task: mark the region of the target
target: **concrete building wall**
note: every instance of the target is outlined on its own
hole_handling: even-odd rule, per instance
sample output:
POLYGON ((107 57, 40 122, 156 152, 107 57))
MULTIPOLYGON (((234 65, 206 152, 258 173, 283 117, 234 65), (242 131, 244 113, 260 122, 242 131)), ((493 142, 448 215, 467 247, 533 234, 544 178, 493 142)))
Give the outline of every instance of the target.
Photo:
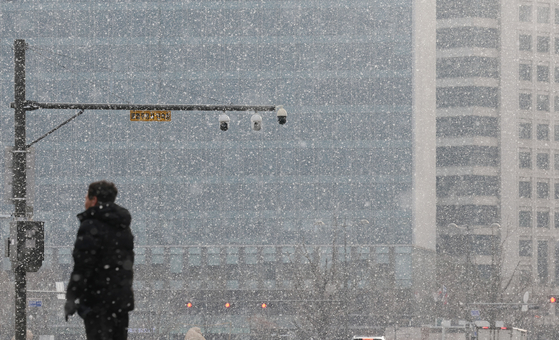
POLYGON ((436 1, 415 1, 414 6, 414 21, 413 38, 414 50, 413 77, 414 99, 413 104, 414 116, 413 120, 414 144, 413 200, 414 222, 413 238, 415 246, 435 251, 436 245, 436 189, 436 138, 436 91, 435 87, 436 65, 433 61, 436 56, 436 1))

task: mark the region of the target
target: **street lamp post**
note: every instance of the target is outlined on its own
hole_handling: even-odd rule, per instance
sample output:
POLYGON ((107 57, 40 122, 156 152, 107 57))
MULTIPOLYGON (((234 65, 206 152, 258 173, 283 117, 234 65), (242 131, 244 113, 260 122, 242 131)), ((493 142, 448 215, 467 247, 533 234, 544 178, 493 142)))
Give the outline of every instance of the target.
MULTIPOLYGON (((15 221, 21 221, 25 219, 26 205, 26 120, 25 99, 26 95, 25 80, 25 40, 16 40, 14 44, 14 58, 15 64, 14 69, 15 73, 14 77, 15 115, 15 134, 15 147, 13 153, 13 190, 12 195, 15 209, 14 215, 15 221)), ((24 262, 18 255, 18 259, 14 265, 15 285, 15 340, 24 340, 26 335, 26 270, 24 262)), ((15 240, 19 244, 21 240, 15 240)))

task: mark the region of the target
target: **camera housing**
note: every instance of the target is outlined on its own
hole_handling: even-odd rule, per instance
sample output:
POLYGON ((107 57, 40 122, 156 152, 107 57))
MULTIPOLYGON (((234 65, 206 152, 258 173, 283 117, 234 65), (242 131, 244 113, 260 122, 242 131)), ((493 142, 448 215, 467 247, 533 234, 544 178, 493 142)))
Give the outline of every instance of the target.
POLYGON ((219 117, 219 119, 220 129, 223 131, 227 131, 229 127, 230 120, 229 116, 225 114, 221 114, 219 117))
POLYGON ((282 125, 286 123, 286 119, 287 113, 283 106, 278 106, 277 113, 277 115, 278 123, 282 125))
POLYGON ((262 117, 258 114, 254 114, 251 118, 251 123, 252 129, 256 131, 260 131, 262 127, 262 117))

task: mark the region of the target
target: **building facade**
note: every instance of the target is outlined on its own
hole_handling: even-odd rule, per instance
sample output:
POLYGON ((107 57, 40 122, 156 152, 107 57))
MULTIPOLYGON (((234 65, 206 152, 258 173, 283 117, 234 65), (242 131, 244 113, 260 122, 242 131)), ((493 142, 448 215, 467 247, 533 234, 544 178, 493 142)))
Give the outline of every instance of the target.
MULTIPOLYGON (((56 281, 66 281, 69 256, 87 183, 105 178, 116 183, 120 192, 117 202, 131 210, 140 259, 143 251, 152 259, 145 265, 157 267, 154 257, 167 260, 163 280, 151 279, 148 274, 158 270, 138 270, 136 289, 154 292, 177 289, 183 297, 205 288, 178 284, 182 272, 172 272, 178 258, 222 259, 221 265, 206 264, 207 268, 227 267, 227 258, 249 259, 255 253, 264 261, 264 249, 271 249, 270 258, 305 244, 327 249, 334 244, 352 248, 351 252, 388 250, 394 287, 402 290, 403 301, 422 301, 431 296, 436 235, 435 207, 435 1, 318 1, 78 2, 0 2, 0 69, 3 76, 0 82, 0 142, 3 148, 13 145, 13 113, 8 104, 13 101, 13 40, 27 39, 27 99, 41 102, 110 103, 285 105, 289 121, 282 127, 264 112, 262 132, 251 131, 249 118, 255 112, 227 113, 232 121, 228 132, 219 131, 218 115, 223 113, 173 112, 171 122, 131 122, 128 112, 87 111, 76 120, 35 145, 33 153, 32 219, 45 221, 46 243, 53 261, 58 261, 49 274, 56 281)), ((40 110, 27 113, 28 144, 75 112, 59 110, 40 110)), ((265 290, 283 285, 268 269, 265 281, 234 280, 232 273, 218 288, 225 292, 247 289, 265 290)), ((368 317, 354 327, 375 327, 377 306, 362 306, 360 315, 368 317)), ((161 295, 155 292, 142 308, 156 305, 161 295)), ((3 212, 12 211, 9 199, 0 205, 3 212)), ((369 256, 372 267, 383 257, 369 256)), ((422 312, 407 313, 408 322, 422 312)), ((4 270, 9 273, 11 264, 4 259, 4 270)), ((5 222, 2 237, 7 237, 9 227, 5 222)), ((9 175, 2 186, 9 191, 9 175)), ((372 292, 384 289, 368 284, 372 292)), ((5 157, 1 164, 10 169, 5 157)))
MULTIPOLYGON (((559 127, 556 116, 559 109, 558 85, 559 21, 559 3, 552 1, 543 2, 527 1, 510 2, 493 0, 471 1, 456 1, 438 0, 437 5, 437 220, 441 248, 468 234, 470 243, 469 252, 482 275, 490 279, 500 267, 500 288, 498 294, 506 302, 520 302, 525 291, 530 293, 532 303, 545 303, 547 295, 556 291, 556 284, 559 273, 559 248, 557 243, 559 223, 557 172, 559 168, 559 154, 557 150, 559 138, 559 127)), ((554 320, 554 313, 546 308, 543 314, 554 320)))

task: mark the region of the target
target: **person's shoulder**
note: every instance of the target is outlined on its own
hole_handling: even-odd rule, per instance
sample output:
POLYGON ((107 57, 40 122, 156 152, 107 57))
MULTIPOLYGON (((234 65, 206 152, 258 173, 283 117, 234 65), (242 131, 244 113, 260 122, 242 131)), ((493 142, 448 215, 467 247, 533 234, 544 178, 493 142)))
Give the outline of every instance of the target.
POLYGON ((86 219, 81 222, 78 231, 78 235, 87 236, 97 237, 101 235, 106 233, 108 226, 100 221, 96 219, 86 219))

